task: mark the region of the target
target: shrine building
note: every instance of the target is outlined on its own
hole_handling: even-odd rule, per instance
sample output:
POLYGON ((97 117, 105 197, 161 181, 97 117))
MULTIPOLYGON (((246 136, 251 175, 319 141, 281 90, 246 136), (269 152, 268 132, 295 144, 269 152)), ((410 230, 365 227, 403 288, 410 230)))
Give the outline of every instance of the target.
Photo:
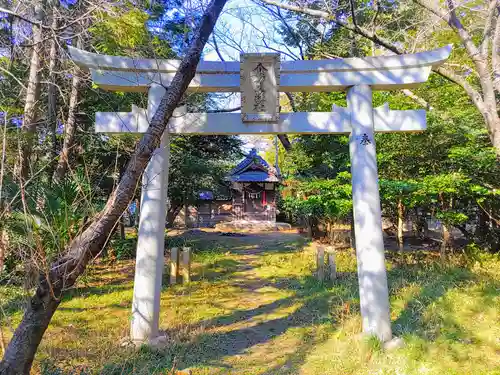
POLYGON ((242 161, 225 177, 225 181, 229 183, 228 194, 218 194, 211 191, 204 191, 199 194, 199 201, 195 210, 193 208, 189 210, 189 225, 198 227, 211 226, 223 221, 242 220, 276 222, 276 201, 279 194, 278 190, 281 179, 279 169, 270 165, 257 153, 256 149, 252 149, 242 161))

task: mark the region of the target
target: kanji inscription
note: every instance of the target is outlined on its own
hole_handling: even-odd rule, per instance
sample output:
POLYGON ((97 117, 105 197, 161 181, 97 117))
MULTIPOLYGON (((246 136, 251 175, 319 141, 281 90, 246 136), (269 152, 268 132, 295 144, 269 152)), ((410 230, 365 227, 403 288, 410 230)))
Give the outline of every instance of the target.
POLYGON ((279 54, 269 53, 252 53, 250 54, 242 54, 240 61, 241 65, 240 74, 241 81, 240 85, 241 89, 241 105, 242 121, 247 122, 277 122, 279 118, 279 71, 280 63, 279 54))
POLYGON ((368 146, 367 145, 372 143, 367 134, 366 133, 362 133, 364 134, 361 137, 360 144, 364 146, 368 146))

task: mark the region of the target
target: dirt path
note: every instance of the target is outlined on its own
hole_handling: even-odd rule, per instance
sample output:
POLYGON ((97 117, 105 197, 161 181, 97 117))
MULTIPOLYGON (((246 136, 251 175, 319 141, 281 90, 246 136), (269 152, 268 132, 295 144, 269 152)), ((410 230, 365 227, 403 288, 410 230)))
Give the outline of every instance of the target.
MULTIPOLYGON (((305 255, 308 242, 296 233, 277 233, 247 234, 243 236, 222 236, 218 233, 202 234, 196 233, 186 237, 195 246, 201 242, 214 246, 222 246, 227 249, 224 258, 205 265, 207 277, 200 282, 206 282, 202 293, 200 289, 190 291, 190 298, 207 304, 199 308, 214 311, 212 318, 199 321, 188 331, 197 333, 181 360, 182 366, 192 367, 194 374, 267 374, 270 366, 281 373, 288 373, 288 368, 292 368, 290 358, 297 354, 297 349, 314 339, 318 315, 322 314, 320 305, 325 305, 326 299, 321 298, 305 304, 300 287, 306 277, 311 275, 312 254, 305 255), (219 260, 226 271, 214 277, 209 273, 211 269, 219 270, 219 260)), ((195 268, 199 272, 202 265, 195 268)))

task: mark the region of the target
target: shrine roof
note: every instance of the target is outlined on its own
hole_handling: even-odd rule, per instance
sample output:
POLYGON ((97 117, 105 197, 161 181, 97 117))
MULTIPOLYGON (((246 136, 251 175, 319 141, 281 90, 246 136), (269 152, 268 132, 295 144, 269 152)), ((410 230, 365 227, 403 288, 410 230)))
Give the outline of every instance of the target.
POLYGON ((252 149, 248 155, 230 172, 226 179, 233 182, 279 182, 280 180, 276 169, 268 164, 262 157, 258 155, 256 149, 252 149))

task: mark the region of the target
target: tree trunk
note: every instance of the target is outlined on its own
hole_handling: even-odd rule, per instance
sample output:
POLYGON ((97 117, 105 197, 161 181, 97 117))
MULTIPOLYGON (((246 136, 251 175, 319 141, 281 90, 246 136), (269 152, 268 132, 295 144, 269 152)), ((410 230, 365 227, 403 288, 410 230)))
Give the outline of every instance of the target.
MULTIPOLYGON (((57 183, 63 180, 67 171, 72 150, 75 144, 75 138, 77 125, 76 122, 76 113, 78 105, 78 100, 79 88, 81 79, 80 74, 80 68, 76 67, 73 70, 72 84, 69 102, 68 115, 64 130, 64 138, 63 145, 54 174, 54 179, 57 183)), ((77 39, 77 48, 81 48, 81 42, 79 36, 77 39)))
POLYGON ((290 141, 287 135, 285 134, 278 134, 277 136, 281 143, 284 148, 287 152, 290 151, 292 146, 290 141))
POLYGON ((422 225, 423 231, 422 229, 423 238, 429 238, 429 224, 427 218, 427 214, 425 214, 422 218, 422 225))
POLYGON ((398 215, 397 236, 397 238, 399 250, 401 253, 404 249, 404 238, 403 234, 404 220, 404 206, 401 198, 399 198, 397 207, 398 215))
POLYGON ((123 240, 125 240, 126 236, 125 235, 125 230, 124 219, 123 215, 122 215, 119 222, 120 235, 120 239, 123 240))
POLYGON ((136 203, 135 208, 136 206, 134 221, 134 225, 137 229, 139 227, 140 215, 141 206, 140 204, 141 202, 139 198, 137 198, 135 199, 136 203))
POLYGON ((21 322, 17 328, 6 350, 0 366, 0 374, 5 375, 14 375, 29 374, 36 351, 44 333, 48 325, 60 302, 60 299, 56 299, 51 296, 47 284, 44 289, 39 286, 35 294, 30 300, 21 322))
POLYGON ((184 196, 184 224, 186 230, 189 226, 189 208, 186 196, 184 196))
MULTIPOLYGON (((27 180, 30 168, 30 160, 36 128, 36 110, 39 98, 40 88, 41 55, 43 50, 43 38, 42 27, 33 25, 32 29, 33 35, 33 45, 29 71, 24 110, 23 121, 21 128, 21 146, 19 158, 16 167, 16 172, 17 176, 22 183, 27 180)), ((35 7, 35 15, 34 19, 39 23, 43 23, 45 19, 45 2, 42 0, 35 7)))
POLYGON ((1 228, 0 231, 0 275, 1 275, 4 269, 4 263, 6 254, 7 244, 7 235, 5 229, 1 228))
POLYGON ((180 203, 175 203, 173 201, 167 211, 167 225, 168 227, 172 227, 176 218, 180 212, 182 208, 182 204, 180 203))
POLYGON ((352 249, 354 250, 356 249, 355 234, 355 226, 354 221, 353 214, 351 211, 350 218, 350 244, 352 249))
POLYGON ((496 111, 496 107, 482 114, 486 120, 488 127, 488 132, 493 145, 496 151, 497 158, 500 159, 500 119, 496 111))
POLYGON ((481 242, 483 242, 488 233, 489 229, 489 225, 490 221, 489 217, 486 213, 482 208, 478 207, 478 222, 475 231, 475 237, 481 242))
MULTIPOLYGON (((47 127, 49 130, 51 136, 52 148, 52 152, 49 156, 49 160, 52 160, 50 170, 49 179, 52 174, 57 155, 57 98, 56 77, 55 73, 57 61, 57 43, 56 36, 53 36, 50 42, 48 75, 47 100, 47 127)), ((56 11, 57 11, 56 7, 53 7, 52 12, 52 20, 51 25, 53 29, 57 28, 58 24, 56 11)))
POLYGON ((305 219, 307 230, 307 236, 310 240, 311 239, 313 238, 313 234, 312 223, 310 219, 308 218, 305 219))
POLYGON ((440 249, 440 257, 444 259, 447 250, 450 244, 450 241, 451 237, 448 225, 444 223, 442 223, 442 241, 440 249))
POLYGON ((329 244, 333 244, 333 234, 332 225, 331 221, 328 220, 326 223, 326 237, 329 244))
POLYGON ((153 152, 160 144, 160 139, 172 114, 195 74, 203 49, 227 0, 212 0, 201 20, 200 25, 193 40, 156 112, 153 116, 147 131, 140 140, 118 185, 111 195, 102 211, 94 218, 85 230, 70 243, 67 249, 50 267, 47 272, 41 271, 37 288, 25 311, 21 322, 14 333, 0 364, 0 375, 14 375, 29 374, 36 351, 55 311, 60 303, 63 292, 72 286, 83 272, 91 259, 99 254, 105 244, 109 234, 133 197, 141 175, 150 159, 153 152))

